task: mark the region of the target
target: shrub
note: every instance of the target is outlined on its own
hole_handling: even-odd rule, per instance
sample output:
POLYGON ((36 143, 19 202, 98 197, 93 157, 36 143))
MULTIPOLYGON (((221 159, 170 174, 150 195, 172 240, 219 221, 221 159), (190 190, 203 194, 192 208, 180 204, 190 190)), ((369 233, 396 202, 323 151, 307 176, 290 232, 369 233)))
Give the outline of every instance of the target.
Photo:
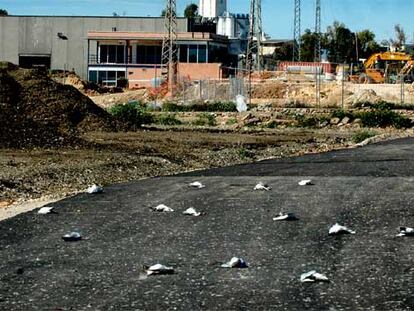
POLYGON ((273 129, 277 128, 278 124, 276 120, 272 120, 268 122, 265 125, 266 128, 273 129))
POLYGON ((341 120, 346 117, 350 118, 350 120, 356 119, 353 113, 348 111, 346 111, 342 109, 337 109, 332 112, 330 116, 332 118, 339 118, 341 120))
POLYGON ((298 123, 297 124, 298 127, 317 127, 321 123, 329 120, 325 117, 307 117, 303 115, 297 115, 295 118, 295 119, 298 123))
POLYGON ((230 118, 226 121, 226 125, 233 125, 237 123, 237 119, 235 118, 230 118))
POLYGON ((179 104, 172 102, 165 102, 163 105, 163 110, 169 112, 236 112, 237 110, 236 104, 232 102, 224 102, 202 103, 195 103, 187 105, 179 104))
POLYGON ((393 126, 398 129, 403 128, 407 128, 412 126, 411 120, 405 117, 400 114, 390 110, 375 109, 375 110, 358 113, 358 117, 361 119, 363 126, 368 127, 382 127, 393 126))
POLYGON ((182 122, 176 118, 176 116, 172 114, 162 114, 158 117, 157 122, 158 124, 170 126, 183 124, 182 123, 182 122))
POLYGON ((377 134, 375 132, 364 130, 357 132, 353 135, 352 139, 354 143, 360 143, 364 141, 369 138, 373 137, 377 134))
POLYGON ((129 102, 125 104, 118 104, 108 109, 108 112, 120 121, 125 122, 133 126, 139 126, 150 123, 153 121, 151 114, 147 113, 144 109, 139 102, 129 102))
POLYGON ((198 118, 194 123, 194 125, 201 126, 207 126, 205 125, 211 126, 215 126, 216 124, 216 120, 214 115, 209 113, 203 113, 199 115, 198 118))

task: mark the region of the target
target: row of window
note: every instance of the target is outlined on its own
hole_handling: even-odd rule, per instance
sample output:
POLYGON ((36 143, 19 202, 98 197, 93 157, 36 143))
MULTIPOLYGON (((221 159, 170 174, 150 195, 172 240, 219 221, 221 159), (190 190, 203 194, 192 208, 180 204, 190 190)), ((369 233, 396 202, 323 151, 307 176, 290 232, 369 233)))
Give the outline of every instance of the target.
MULTIPOLYGON (((183 44, 179 46, 178 56, 179 58, 179 62, 188 63, 197 63, 220 62, 220 60, 227 52, 225 48, 220 49, 220 53, 213 47, 207 50, 207 45, 183 44)), ((121 45, 99 45, 99 63, 112 63, 125 64, 127 55, 125 46, 121 45)), ((161 46, 136 46, 136 64, 161 64, 161 56, 162 50, 161 46)), ((128 62, 131 63, 131 58, 128 62)), ((130 52, 127 54, 131 54, 131 50, 130 52)))

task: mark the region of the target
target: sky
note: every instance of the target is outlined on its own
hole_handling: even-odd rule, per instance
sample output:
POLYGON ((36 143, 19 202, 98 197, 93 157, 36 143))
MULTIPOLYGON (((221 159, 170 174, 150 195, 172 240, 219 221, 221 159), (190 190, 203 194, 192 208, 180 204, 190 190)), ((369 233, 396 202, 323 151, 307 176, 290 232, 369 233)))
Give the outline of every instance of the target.
MULTIPOLYGON (((353 31, 369 29, 375 32, 378 41, 387 40, 394 37, 394 24, 400 24, 406 32, 408 42, 414 42, 414 0, 322 0, 322 30, 336 20, 342 22, 353 31)), ((127 16, 159 16, 164 6, 165 0, 0 0, 0 8, 5 9, 12 15, 93 15, 111 16, 113 12, 127 16)), ((262 0, 263 21, 264 29, 272 38, 283 39, 293 38, 293 0, 262 0)), ((302 0, 302 31, 308 28, 314 28, 315 0, 302 0)), ((249 7, 249 0, 228 0, 228 10, 233 13, 248 13, 249 7)), ((180 16, 187 4, 194 2, 198 3, 198 0, 177 0, 178 9, 180 16)))

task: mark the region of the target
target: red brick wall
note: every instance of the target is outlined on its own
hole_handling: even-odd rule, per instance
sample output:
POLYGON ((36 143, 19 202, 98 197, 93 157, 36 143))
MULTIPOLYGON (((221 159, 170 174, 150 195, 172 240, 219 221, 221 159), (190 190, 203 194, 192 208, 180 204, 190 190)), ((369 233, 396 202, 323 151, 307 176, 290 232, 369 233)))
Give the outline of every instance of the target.
MULTIPOLYGON (((205 63, 201 64, 193 63, 179 63, 178 68, 178 75, 184 78, 188 78, 191 80, 218 79, 222 79, 222 73, 221 64, 217 63, 205 63)), ((127 77, 129 81, 129 88, 133 88, 146 87, 151 86, 151 80, 155 78, 155 74, 159 79, 161 76, 161 68, 143 68, 130 67, 127 71, 128 74, 127 77)))

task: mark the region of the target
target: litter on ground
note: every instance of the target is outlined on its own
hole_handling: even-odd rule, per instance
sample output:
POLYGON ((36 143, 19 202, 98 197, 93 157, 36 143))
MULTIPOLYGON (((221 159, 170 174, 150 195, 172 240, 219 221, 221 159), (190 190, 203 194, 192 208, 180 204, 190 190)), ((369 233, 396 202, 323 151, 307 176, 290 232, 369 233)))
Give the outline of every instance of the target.
POLYGON ((400 233, 396 236, 414 236, 414 228, 404 227, 400 227, 400 233))
POLYGON ((197 182, 193 182, 189 184, 189 187, 200 189, 205 188, 205 185, 200 182, 196 181, 197 182))
POLYGON ((169 267, 161 264, 154 264, 156 265, 148 266, 144 266, 144 270, 146 271, 147 275, 154 275, 169 274, 173 274, 174 272, 174 271, 173 267, 169 267))
POLYGON ((338 223, 334 225, 329 229, 329 235, 334 235, 351 234, 355 234, 356 232, 351 230, 345 226, 339 225, 338 223))
POLYGON ((222 264, 221 267, 224 268, 247 268, 248 266, 246 262, 241 258, 235 257, 234 257, 229 261, 227 262, 222 264))
POLYGON ((329 280, 326 276, 315 271, 311 271, 301 275, 300 279, 302 283, 313 282, 329 282, 329 280))
POLYGON ((73 242, 81 240, 82 238, 81 234, 78 232, 73 232, 66 234, 61 238, 65 241, 69 242, 73 242))
POLYGON ((257 184, 254 188, 254 190, 263 191, 268 191, 272 188, 266 184, 265 184, 261 182, 257 184))
POLYGON ((42 214, 43 215, 47 214, 56 213, 56 210, 55 212, 54 207, 42 207, 38 212, 38 214, 42 214))
POLYGON ((155 207, 152 207, 151 209, 158 212, 173 212, 175 211, 171 208, 163 204, 161 204, 155 207))
POLYGON ((203 214, 201 212, 197 212, 194 208, 189 208, 183 212, 184 215, 188 215, 197 217, 203 214))
POLYGON ((314 185, 312 183, 312 180, 303 180, 298 183, 300 186, 314 185))
POLYGON ((295 221, 300 219, 293 213, 286 213, 281 212, 278 216, 273 218, 274 221, 295 221))
POLYGON ((103 188, 102 187, 95 184, 91 186, 86 190, 87 193, 92 194, 96 194, 101 193, 103 192, 103 188))

